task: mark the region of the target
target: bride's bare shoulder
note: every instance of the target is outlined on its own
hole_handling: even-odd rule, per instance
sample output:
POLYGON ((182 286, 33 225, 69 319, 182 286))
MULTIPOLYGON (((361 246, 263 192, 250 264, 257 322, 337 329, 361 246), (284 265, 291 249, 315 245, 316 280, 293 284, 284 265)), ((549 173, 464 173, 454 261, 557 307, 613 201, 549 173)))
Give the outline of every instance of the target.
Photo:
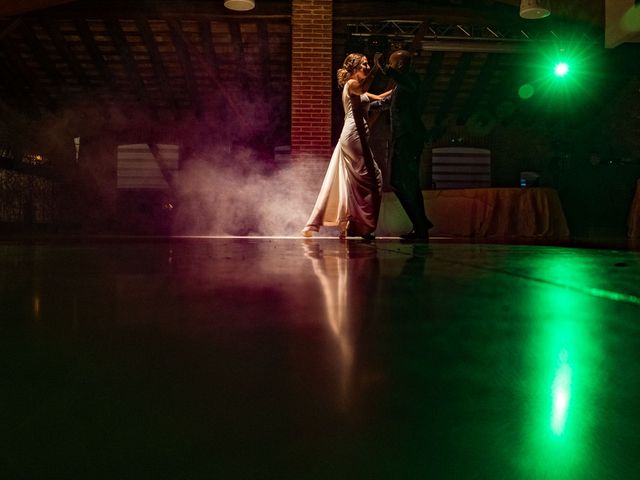
POLYGON ((360 95, 362 94, 362 90, 359 82, 355 79, 349 79, 347 83, 348 90, 349 94, 354 95, 360 95))

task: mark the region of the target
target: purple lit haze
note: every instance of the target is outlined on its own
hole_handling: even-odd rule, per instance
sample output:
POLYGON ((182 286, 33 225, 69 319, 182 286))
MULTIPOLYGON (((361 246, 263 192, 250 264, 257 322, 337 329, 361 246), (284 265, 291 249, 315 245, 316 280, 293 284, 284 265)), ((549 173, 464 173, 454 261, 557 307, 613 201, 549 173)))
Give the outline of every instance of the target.
POLYGON ((247 235, 288 236, 298 234, 309 216, 323 177, 316 178, 308 170, 308 163, 266 167, 255 160, 253 150, 240 149, 232 154, 222 148, 214 148, 210 152, 188 162, 176 176, 175 182, 178 198, 178 204, 174 217, 173 234, 186 235, 247 235))

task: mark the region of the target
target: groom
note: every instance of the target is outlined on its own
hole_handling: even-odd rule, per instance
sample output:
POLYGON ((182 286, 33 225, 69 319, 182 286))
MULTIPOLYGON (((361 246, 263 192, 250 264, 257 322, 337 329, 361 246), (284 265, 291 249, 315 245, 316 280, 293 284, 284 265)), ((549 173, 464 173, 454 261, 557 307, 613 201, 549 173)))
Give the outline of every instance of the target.
POLYGON ((375 63, 384 75, 394 80, 396 85, 392 94, 383 100, 372 102, 371 109, 389 109, 391 133, 390 146, 390 183, 393 190, 412 223, 413 228, 410 232, 400 235, 401 239, 415 241, 428 241, 429 235, 428 231, 433 225, 426 215, 419 177, 420 160, 427 133, 421 119, 419 100, 420 86, 419 76, 411 70, 411 54, 405 50, 397 50, 390 55, 388 65, 383 67, 380 63, 381 54, 376 54, 374 58, 375 63))

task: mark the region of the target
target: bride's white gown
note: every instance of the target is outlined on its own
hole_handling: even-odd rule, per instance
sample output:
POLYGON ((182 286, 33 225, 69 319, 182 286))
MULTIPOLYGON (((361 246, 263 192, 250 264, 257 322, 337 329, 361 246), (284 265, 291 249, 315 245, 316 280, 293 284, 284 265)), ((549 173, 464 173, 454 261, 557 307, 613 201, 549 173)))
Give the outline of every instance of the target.
MULTIPOLYGON (((349 234, 360 235, 372 234, 376 228, 380 207, 380 200, 382 192, 382 176, 378 165, 373 161, 373 173, 368 166, 363 153, 363 147, 357 130, 347 84, 342 91, 342 100, 345 113, 344 123, 340 138, 334 150, 319 194, 312 212, 302 234, 308 237, 319 230, 320 226, 338 227, 341 235, 346 234, 348 229, 349 234)), ((361 95, 360 100, 365 113, 369 108, 369 98, 365 95, 361 95)), ((369 129, 365 114, 364 125, 368 143, 369 129)), ((369 158, 374 159, 372 154, 369 158)))

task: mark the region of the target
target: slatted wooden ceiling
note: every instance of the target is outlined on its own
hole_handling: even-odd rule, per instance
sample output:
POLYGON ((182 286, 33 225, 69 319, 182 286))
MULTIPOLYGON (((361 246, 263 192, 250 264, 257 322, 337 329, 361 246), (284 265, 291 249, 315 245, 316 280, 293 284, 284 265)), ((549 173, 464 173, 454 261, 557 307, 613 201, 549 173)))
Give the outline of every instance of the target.
MULTIPOLYGON (((254 121, 267 111, 267 122, 282 131, 278 118, 287 120, 290 90, 291 6, 288 0, 258 0, 254 11, 240 14, 223 9, 222 1, 186 0, 181 1, 65 0, 28 0, 5 3, 0 18, 0 94, 5 109, 18 110, 36 118, 43 113, 90 106, 93 111, 109 118, 115 105, 128 116, 140 115, 164 125, 187 118, 206 121, 225 112, 254 121), (45 9, 35 8, 48 3, 60 5, 45 9), (35 10, 25 11, 30 1, 35 10)), ((392 19, 423 22, 400 45, 417 53, 415 67, 424 79, 424 112, 430 123, 465 122, 473 115, 507 99, 520 78, 515 76, 521 56, 470 47, 473 42, 458 42, 446 49, 428 48, 439 27, 448 24, 464 29, 479 25, 491 26, 497 30, 527 28, 537 35, 542 31, 578 26, 596 42, 600 41, 603 19, 601 2, 565 2, 553 15, 555 24, 524 23, 518 17, 518 1, 466 1, 396 2, 335 0, 334 5, 334 56, 337 64, 349 49, 377 50, 370 36, 356 36, 358 24, 378 25, 392 19)), ((391 43, 398 42, 398 31, 388 31, 376 36, 391 43)), ((314 63, 310 58, 310 74, 314 63)))
POLYGON ((203 119, 222 110, 235 111, 241 117, 252 111, 246 107, 257 102, 287 102, 289 94, 290 48, 290 7, 284 3, 258 8, 249 15, 232 15, 216 2, 137 2, 77 2, 5 19, 0 37, 0 95, 6 106, 34 115, 91 105, 108 117, 113 105, 126 106, 151 119, 178 120, 188 117, 203 119))

